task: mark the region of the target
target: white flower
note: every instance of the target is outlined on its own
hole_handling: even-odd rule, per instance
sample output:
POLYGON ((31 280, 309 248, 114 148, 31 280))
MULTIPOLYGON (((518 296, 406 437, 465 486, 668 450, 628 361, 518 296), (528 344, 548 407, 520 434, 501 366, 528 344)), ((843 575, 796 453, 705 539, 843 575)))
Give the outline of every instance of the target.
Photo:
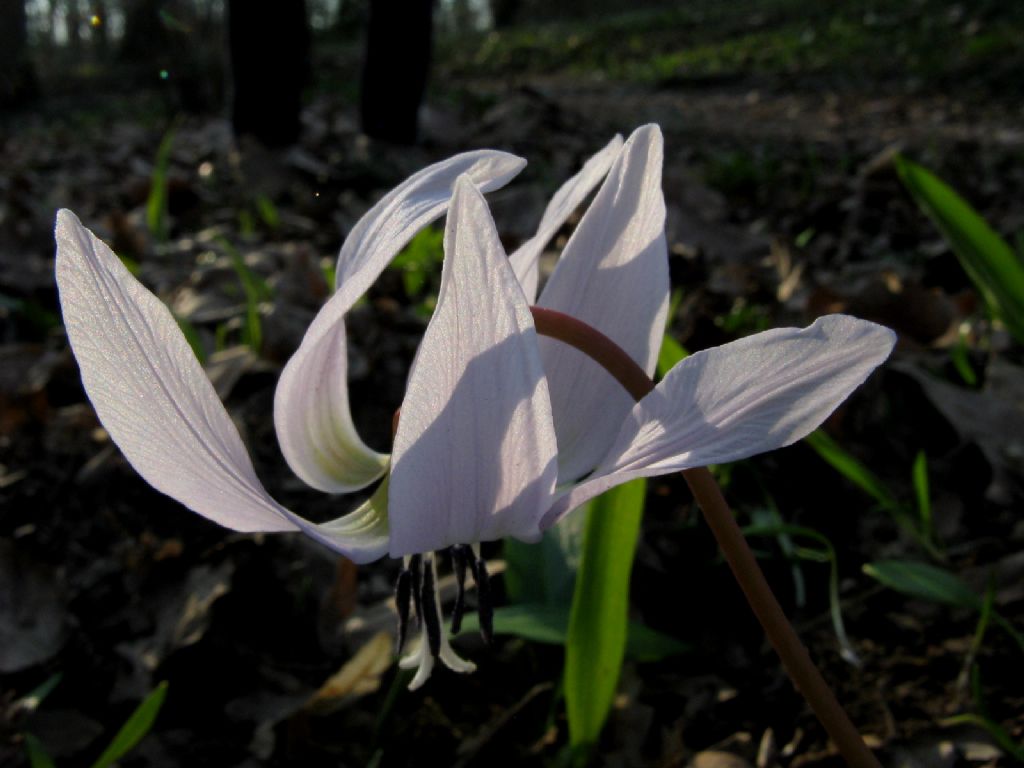
POLYGON ((436 658, 459 672, 473 668, 453 653, 441 628, 433 552, 448 548, 486 590, 486 570, 475 545, 507 536, 530 540, 587 499, 627 480, 738 459, 789 444, 811 432, 888 356, 895 338, 890 330, 846 316, 825 317, 806 329, 777 329, 692 355, 678 365, 638 403, 594 359, 556 339, 538 337, 530 307, 536 293, 538 254, 602 177, 608 175, 573 235, 536 305, 583 320, 620 346, 649 376, 654 370, 667 308, 669 287, 661 186, 662 140, 657 126, 645 126, 624 142, 617 137, 554 195, 535 236, 507 258, 481 191, 502 186, 523 167, 520 159, 498 152, 466 153, 423 170, 389 193, 354 227, 339 256, 337 290, 315 319, 283 373, 275 395, 275 424, 283 453, 295 473, 318 490, 342 494, 385 479, 369 500, 349 514, 329 523, 313 524, 274 501, 259 482, 237 431, 168 310, 68 210, 58 213, 56 273, 67 332, 82 373, 83 384, 104 426, 132 465, 154 487, 214 521, 237 531, 301 531, 360 563, 390 554, 406 561, 398 589, 400 613, 415 599, 424 641, 402 664, 419 668, 413 687, 427 680, 436 658), (440 295, 409 377, 391 457, 367 448, 354 429, 348 402, 344 315, 415 233, 449 208, 440 295))

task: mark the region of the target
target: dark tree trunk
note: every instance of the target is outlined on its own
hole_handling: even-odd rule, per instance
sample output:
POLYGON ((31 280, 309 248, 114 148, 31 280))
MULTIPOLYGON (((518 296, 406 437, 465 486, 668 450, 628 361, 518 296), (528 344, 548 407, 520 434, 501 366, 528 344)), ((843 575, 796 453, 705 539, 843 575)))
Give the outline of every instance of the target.
POLYGON ((371 137, 402 144, 411 144, 416 141, 418 129, 418 114, 427 83, 431 55, 433 0, 371 0, 362 81, 361 110, 363 131, 371 137))
POLYGON ((135 0, 126 7, 125 29, 119 50, 119 57, 129 64, 160 68, 166 65, 165 59, 168 48, 166 29, 160 18, 160 14, 165 0, 135 0))
POLYGON ((298 141, 300 131, 301 94, 310 74, 310 36, 304 0, 227 0, 228 34, 232 83, 231 116, 236 135, 250 134, 266 146, 275 147, 287 146, 298 141))
POLYGON ((70 50, 75 57, 80 56, 81 52, 82 28, 82 18, 78 0, 66 0, 66 26, 68 41, 68 46, 70 50))
POLYGON ((493 25, 495 29, 503 29, 511 26, 516 22, 519 11, 520 4, 520 0, 491 0, 490 5, 492 17, 493 25))
POLYGON ((33 66, 29 57, 27 31, 27 20, 24 0, 0 0, 0 19, 4 19, 0 26, 0 107, 10 107, 24 103, 36 94, 36 83, 33 66))

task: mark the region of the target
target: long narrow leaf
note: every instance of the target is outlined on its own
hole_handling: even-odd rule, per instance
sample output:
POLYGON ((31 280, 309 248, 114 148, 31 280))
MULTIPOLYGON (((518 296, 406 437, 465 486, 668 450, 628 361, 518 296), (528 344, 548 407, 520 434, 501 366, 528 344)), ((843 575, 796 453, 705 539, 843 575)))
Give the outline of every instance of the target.
MULTIPOLYGON (((499 607, 494 611, 493 626, 495 635, 512 635, 536 642, 555 645, 565 645, 569 622, 569 606, 540 603, 526 603, 499 607)), ((628 621, 625 657, 642 662, 657 661, 686 652, 691 647, 674 638, 635 621, 628 621)), ((475 634, 478 630, 478 616, 469 613, 464 619, 461 630, 465 634, 475 634)))
POLYGON ((168 237, 168 191, 169 181, 168 174, 171 152, 178 124, 176 120, 163 137, 157 150, 146 209, 146 224, 151 234, 157 242, 165 242, 168 237))
POLYGON ((867 467, 845 450, 822 430, 818 428, 803 440, 822 458, 845 477, 877 501, 880 506, 934 559, 944 561, 946 556, 933 542, 928 531, 922 529, 912 511, 898 500, 884 483, 867 467))
POLYGON ((165 699, 167 688, 167 682, 163 681, 146 697, 129 717, 99 758, 93 763, 92 768, 107 768, 136 746, 152 727, 165 699))
POLYGON ((933 534, 933 521, 927 458, 925 453, 921 450, 916 457, 912 469, 912 479, 921 527, 922 533, 926 538, 931 539, 933 534))
POLYGON ((891 513, 901 511, 900 504, 880 479, 858 460, 846 451, 820 428, 808 435, 804 440, 822 458, 845 477, 873 498, 885 509, 891 513))
POLYGON ((957 576, 948 570, 922 562, 899 560, 883 560, 863 565, 863 571, 886 586, 912 597, 959 607, 964 607, 980 610, 982 606, 982 599, 973 589, 957 576))
POLYGON ((1000 318, 1018 341, 1024 342, 1024 265, 1007 242, 994 231, 962 197, 929 170, 897 155, 895 162, 900 178, 919 206, 934 222, 957 256, 964 269, 984 299, 991 313, 1000 318))
POLYGON ((798 536, 808 538, 816 542, 821 546, 821 551, 805 547, 790 548, 794 557, 829 563, 829 610, 832 623, 840 648, 840 656, 853 666, 860 666, 862 661, 856 652, 846 632, 842 612, 839 589, 839 571, 836 551, 830 539, 818 531, 806 527, 776 523, 764 525, 757 524, 743 528, 743 533, 747 536, 769 535, 774 536, 798 536))
POLYGON ((676 364, 689 355, 688 351, 677 341, 671 336, 665 333, 659 352, 657 367, 658 376, 663 378, 676 364))
POLYGON ((596 742, 611 706, 619 677, 626 644, 630 576, 643 511, 646 483, 642 480, 636 480, 607 492, 595 500, 586 511, 582 559, 577 577, 566 645, 565 691, 569 728, 570 746, 580 752, 596 742))
POLYGON ((55 764, 40 742, 34 735, 26 733, 24 736, 24 742, 29 758, 31 768, 55 768, 55 764))

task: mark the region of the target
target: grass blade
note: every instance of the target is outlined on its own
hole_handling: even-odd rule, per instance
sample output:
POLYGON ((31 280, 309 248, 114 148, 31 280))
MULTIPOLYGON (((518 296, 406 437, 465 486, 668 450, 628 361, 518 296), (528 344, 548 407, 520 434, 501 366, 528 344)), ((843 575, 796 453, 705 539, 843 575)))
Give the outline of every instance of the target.
POLYGON ((167 682, 163 681, 146 697, 124 723, 114 738, 97 760, 93 763, 92 768, 107 768, 136 746, 152 727, 165 699, 167 688, 167 682))
MULTIPOLYGON (((554 645, 564 645, 567 637, 570 611, 570 606, 540 603, 527 603, 497 607, 494 612, 494 631, 496 635, 513 635, 535 642, 554 645)), ((683 642, 635 621, 628 621, 625 657, 636 661, 647 662, 656 661, 686 652, 691 647, 683 642)), ((479 627, 477 614, 469 614, 464 617, 461 633, 475 634, 479 627)))
POLYGON ((611 706, 617 685, 626 644, 630 576, 643 510, 647 482, 641 479, 614 488, 593 501, 586 512, 582 559, 577 577, 566 643, 565 688, 570 744, 576 755, 595 744, 611 706))
POLYGON ((28 754, 31 768, 55 768, 55 764, 38 739, 31 734, 25 733, 23 739, 28 754))
POLYGON ((981 715, 970 713, 965 713, 944 719, 941 725, 948 726, 973 725, 984 729, 1003 750, 1017 761, 1024 762, 1024 744, 1018 744, 1009 733, 1001 726, 988 718, 981 715))
POLYGON ((810 561, 828 563, 829 567, 829 613, 842 658, 855 667, 859 667, 862 662, 846 632, 842 614, 842 609, 839 590, 839 576, 838 559, 835 548, 828 537, 816 530, 801 526, 780 523, 756 524, 742 528, 745 536, 797 536, 810 539, 818 543, 822 549, 816 550, 805 546, 782 548, 785 554, 810 561))
POLYGON ((965 271, 985 301, 991 313, 1003 321, 1010 332, 1019 341, 1024 343, 1024 265, 1007 242, 995 232, 973 208, 950 187, 925 168, 897 155, 895 159, 896 168, 903 183, 920 207, 933 221, 957 256, 965 271))
POLYGON ((166 242, 169 234, 168 217, 168 191, 169 181, 168 172, 172 148, 179 121, 175 121, 165 134, 158 147, 154 162, 154 166, 146 208, 146 222, 148 230, 157 242, 166 242))
POLYGON ((847 452, 820 428, 805 437, 805 442, 813 448, 818 455, 850 481, 856 485, 873 498, 885 509, 890 512, 900 511, 899 503, 882 481, 857 459, 847 452))
POLYGON ((671 368, 683 359, 689 355, 688 351, 670 335, 666 334, 663 338, 659 353, 657 365, 657 373, 659 378, 663 378, 671 368))
POLYGON ((863 571, 884 585, 911 597, 958 607, 964 607, 978 610, 982 609, 982 599, 973 589, 956 575, 945 569, 921 562, 901 560, 883 560, 863 565, 863 571))
POLYGON ((892 518, 901 527, 936 560, 944 560, 945 556, 932 541, 928 533, 919 527, 912 510, 906 507, 896 498, 885 484, 868 468, 845 450, 822 430, 818 429, 807 436, 804 441, 823 459, 850 481, 874 499, 892 518))
POLYGON ((919 451, 915 459, 912 469, 912 481, 915 493, 922 533, 925 538, 931 540, 933 535, 933 520, 928 470, 927 457, 924 451, 919 451))

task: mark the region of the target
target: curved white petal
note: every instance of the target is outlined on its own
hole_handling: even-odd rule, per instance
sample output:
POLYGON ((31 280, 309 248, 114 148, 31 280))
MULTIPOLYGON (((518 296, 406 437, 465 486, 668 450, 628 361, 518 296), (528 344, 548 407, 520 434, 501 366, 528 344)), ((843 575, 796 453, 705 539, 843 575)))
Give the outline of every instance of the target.
POLYGON ((526 161, 507 153, 485 150, 461 154, 423 169, 392 190, 358 221, 340 251, 337 270, 337 291, 315 317, 300 346, 283 371, 274 397, 275 426, 282 451, 291 469, 309 485, 325 492, 342 493, 363 488, 384 473, 388 457, 367 447, 353 426, 348 397, 344 315, 418 230, 443 214, 449 205, 452 185, 461 174, 468 174, 482 190, 489 191, 503 186, 522 169, 526 161))
POLYGON ((533 322, 526 300, 502 249, 485 201, 467 178, 458 179, 445 234, 445 258, 438 302, 410 377, 395 440, 389 509, 393 557, 444 548, 450 545, 512 536, 532 540, 539 536, 538 520, 550 503, 557 475, 556 443, 546 382, 543 374, 533 322))
POLYGON ((569 217, 604 177, 621 150, 623 143, 622 135, 616 135, 605 147, 591 157, 577 174, 564 183, 553 196, 545 210, 535 235, 523 243, 508 258, 530 304, 535 303, 539 280, 539 259, 544 248, 569 217))
POLYGON ((636 477, 659 475, 695 467, 738 460, 794 443, 818 427, 889 355, 897 337, 889 328, 845 315, 829 315, 803 329, 789 328, 772 330, 691 355, 676 365, 650 394, 637 403, 621 427, 612 449, 592 476, 561 496, 544 519, 544 527, 602 491, 636 477))
POLYGON ((382 476, 388 464, 388 456, 370 449, 361 439, 353 423, 348 398, 346 329, 343 319, 339 319, 318 341, 302 346, 285 367, 275 392, 274 407, 275 426, 282 452, 293 471, 310 486, 329 493, 347 493, 364 487, 382 476))
POLYGON ((236 429, 168 309, 130 274, 118 258, 66 209, 58 213, 55 233, 57 244, 56 275, 67 334, 80 367, 83 384, 103 425, 131 464, 151 485, 198 513, 226 527, 240 531, 291 531, 300 529, 337 550, 364 560, 379 557, 387 550, 386 523, 384 539, 380 537, 380 524, 366 508, 323 529, 298 517, 271 498, 256 477, 250 460, 236 429))
MULTIPOLYGON (((669 289, 667 251, 664 233, 665 207, 661 189, 662 141, 660 130, 652 125, 637 129, 624 145, 601 188, 570 239, 537 304, 563 312, 592 325, 620 345, 649 375, 655 368, 668 305, 669 289)), ((592 470, 609 449, 623 418, 632 408, 632 400, 596 363, 578 351, 547 337, 540 339, 541 354, 550 389, 559 449, 560 482, 572 481, 592 470)))

